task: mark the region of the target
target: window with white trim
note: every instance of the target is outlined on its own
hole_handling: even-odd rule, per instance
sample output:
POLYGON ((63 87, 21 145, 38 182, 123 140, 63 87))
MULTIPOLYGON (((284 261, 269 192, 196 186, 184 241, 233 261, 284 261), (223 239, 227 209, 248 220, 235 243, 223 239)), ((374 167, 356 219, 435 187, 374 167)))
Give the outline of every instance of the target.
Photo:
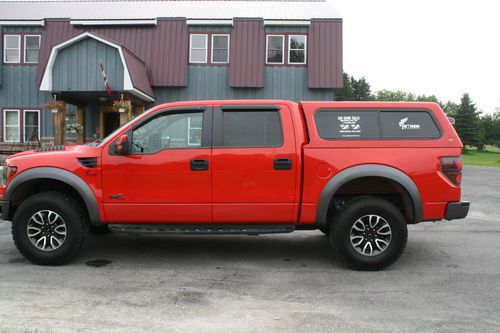
POLYGON ((4 142, 20 142, 20 110, 4 109, 3 112, 3 138, 4 142))
POLYGON ((40 48, 40 44, 41 36, 39 35, 25 35, 24 38, 24 62, 27 63, 31 64, 38 63, 39 52, 40 48))
POLYGON ((30 142, 37 141, 37 139, 40 139, 40 110, 23 110, 23 116, 24 142, 30 142))
POLYGON ((228 34, 212 34, 212 51, 211 59, 212 63, 229 63, 229 40, 230 38, 228 34))
POLYGON ((3 57, 4 63, 21 63, 21 35, 4 35, 4 44, 3 57))
POLYGON ((207 63, 208 36, 207 34, 190 34, 190 53, 189 55, 190 63, 207 63))
POLYGON ((266 46, 266 64, 284 64, 284 35, 267 35, 266 46))
POLYGON ((305 64, 306 62, 307 36, 303 35, 289 35, 288 54, 288 64, 305 64))

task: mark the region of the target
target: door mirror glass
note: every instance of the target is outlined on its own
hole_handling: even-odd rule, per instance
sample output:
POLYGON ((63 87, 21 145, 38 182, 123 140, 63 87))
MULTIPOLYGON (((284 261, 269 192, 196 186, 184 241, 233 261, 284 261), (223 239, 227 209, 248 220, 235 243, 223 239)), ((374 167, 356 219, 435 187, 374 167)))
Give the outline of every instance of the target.
POLYGON ((126 135, 122 135, 118 141, 114 143, 115 147, 114 146, 115 154, 118 155, 128 155, 129 153, 129 147, 128 136, 126 135))

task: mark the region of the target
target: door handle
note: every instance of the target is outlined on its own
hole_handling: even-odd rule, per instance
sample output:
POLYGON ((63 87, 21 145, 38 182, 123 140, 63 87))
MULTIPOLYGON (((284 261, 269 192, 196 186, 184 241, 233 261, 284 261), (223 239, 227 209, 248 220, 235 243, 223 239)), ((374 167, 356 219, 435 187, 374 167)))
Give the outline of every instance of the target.
POLYGON ((288 158, 278 158, 273 161, 274 170, 291 170, 292 168, 292 160, 288 158))
POLYGON ((208 160, 202 159, 194 159, 190 161, 190 169, 193 171, 205 171, 209 169, 209 164, 208 160))

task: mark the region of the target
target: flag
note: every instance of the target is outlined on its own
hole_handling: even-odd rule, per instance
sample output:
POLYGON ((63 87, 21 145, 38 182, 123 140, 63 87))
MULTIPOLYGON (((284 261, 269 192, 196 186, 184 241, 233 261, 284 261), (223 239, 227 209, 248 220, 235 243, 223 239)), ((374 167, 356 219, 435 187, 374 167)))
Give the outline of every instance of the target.
POLYGON ((104 70, 104 67, 101 61, 99 61, 99 63, 103 79, 105 87, 110 96, 112 96, 112 91, 110 86, 108 82, 106 74, 104 70))

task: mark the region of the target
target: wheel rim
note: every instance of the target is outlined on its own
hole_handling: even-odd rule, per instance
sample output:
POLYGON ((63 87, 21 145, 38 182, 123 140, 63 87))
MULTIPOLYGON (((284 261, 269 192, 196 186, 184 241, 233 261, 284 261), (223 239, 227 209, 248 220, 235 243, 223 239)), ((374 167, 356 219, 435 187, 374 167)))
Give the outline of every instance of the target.
POLYGON ((49 210, 42 210, 35 213, 29 220, 27 226, 27 234, 30 241, 37 249, 48 252, 53 251, 62 246, 66 238, 67 232, 66 224, 60 215, 53 211, 49 210))
POLYGON ((388 248, 392 238, 392 231, 388 222, 383 217, 376 215, 365 215, 355 221, 351 228, 350 235, 350 242, 354 249, 359 253, 365 256, 374 256, 383 252, 388 248))

